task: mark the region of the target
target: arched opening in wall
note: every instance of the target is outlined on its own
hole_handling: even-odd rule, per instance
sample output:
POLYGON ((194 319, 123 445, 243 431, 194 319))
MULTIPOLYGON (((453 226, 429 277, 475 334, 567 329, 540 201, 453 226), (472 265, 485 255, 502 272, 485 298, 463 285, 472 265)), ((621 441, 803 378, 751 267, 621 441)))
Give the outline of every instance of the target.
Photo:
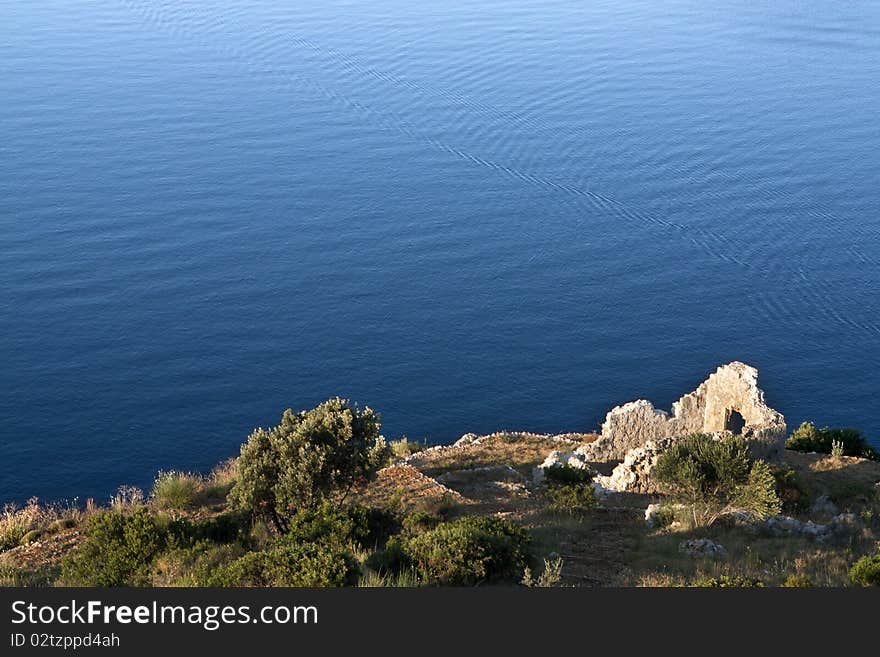
POLYGON ((725 430, 730 431, 735 435, 741 435, 746 424, 742 415, 737 411, 733 409, 727 409, 725 417, 725 430))

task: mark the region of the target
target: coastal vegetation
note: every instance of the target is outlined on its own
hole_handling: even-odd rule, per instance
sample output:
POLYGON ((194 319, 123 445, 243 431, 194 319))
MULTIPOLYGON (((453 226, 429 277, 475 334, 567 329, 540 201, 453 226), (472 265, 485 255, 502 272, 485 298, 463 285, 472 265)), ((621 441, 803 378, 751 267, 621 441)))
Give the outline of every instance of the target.
POLYGON ((673 502, 685 510, 693 527, 707 527, 734 511, 751 514, 761 519, 780 513, 782 505, 776 491, 776 483, 771 468, 765 461, 749 459, 747 445, 741 438, 730 436, 717 441, 705 434, 694 434, 673 445, 659 457, 653 474, 673 502))
MULTIPOLYGON (((0 517, 0 585, 171 586, 587 586, 604 585, 734 587, 880 586, 880 464, 861 455, 806 453, 789 449, 773 464, 752 457, 742 437, 695 434, 676 442, 658 457, 653 473, 661 489, 657 494, 609 493, 600 483, 608 474, 603 465, 561 464, 536 473, 549 451, 590 446, 597 434, 542 435, 512 432, 468 437, 455 446, 430 449, 406 439, 385 443, 376 412, 333 398, 308 411, 286 411, 277 426, 253 431, 239 454, 206 475, 171 470, 158 473, 149 493, 125 485, 104 505, 42 505, 35 499, 20 507, 7 506, 0 517)), ((823 428, 848 450, 857 449, 839 430, 823 428)), ((801 426, 788 439, 799 444, 815 430, 801 426)))
POLYGON ((787 449, 804 452, 812 452, 842 456, 853 456, 876 460, 880 460, 880 454, 872 448, 860 431, 853 428, 833 428, 829 427, 817 428, 812 422, 803 422, 791 435, 786 441, 785 445, 787 449))

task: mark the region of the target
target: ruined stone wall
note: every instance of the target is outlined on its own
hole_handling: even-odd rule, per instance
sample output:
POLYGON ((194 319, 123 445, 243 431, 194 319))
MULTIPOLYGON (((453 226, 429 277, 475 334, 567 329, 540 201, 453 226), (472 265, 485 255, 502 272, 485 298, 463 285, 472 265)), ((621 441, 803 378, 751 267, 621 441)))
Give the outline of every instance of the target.
POLYGON ((601 438, 580 450, 589 460, 602 461, 624 459, 630 450, 644 446, 647 442, 685 436, 694 433, 716 433, 729 430, 742 434, 749 444, 753 457, 774 459, 781 456, 787 429, 783 416, 765 403, 764 394, 757 386, 757 369, 740 362, 733 362, 719 368, 694 391, 685 395, 673 404, 672 415, 657 409, 649 401, 639 400, 616 407, 608 413, 602 427, 601 438))

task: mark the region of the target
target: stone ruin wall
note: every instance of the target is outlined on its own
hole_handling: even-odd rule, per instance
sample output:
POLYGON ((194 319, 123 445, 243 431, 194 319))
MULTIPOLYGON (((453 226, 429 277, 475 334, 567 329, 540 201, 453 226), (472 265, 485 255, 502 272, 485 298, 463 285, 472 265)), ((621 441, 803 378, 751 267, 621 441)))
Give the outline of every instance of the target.
POLYGON ((650 441, 681 437, 695 433, 717 433, 727 431, 741 433, 748 442, 752 456, 767 459, 775 459, 781 456, 786 435, 786 426, 783 416, 765 403, 764 394, 757 386, 757 369, 740 362, 732 362, 719 368, 694 391, 685 395, 673 404, 672 415, 657 409, 648 400, 639 400, 616 407, 608 413, 599 440, 578 450, 586 459, 593 461, 623 460, 631 449, 643 447, 650 441))

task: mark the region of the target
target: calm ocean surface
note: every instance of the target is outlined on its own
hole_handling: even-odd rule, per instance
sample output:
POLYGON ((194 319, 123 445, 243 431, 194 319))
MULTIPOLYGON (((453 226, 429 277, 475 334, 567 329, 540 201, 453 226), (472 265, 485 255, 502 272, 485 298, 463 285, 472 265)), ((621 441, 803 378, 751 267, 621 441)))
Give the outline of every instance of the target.
POLYGON ((338 393, 380 410, 386 436, 450 442, 468 430, 590 430, 618 403, 645 396, 664 408, 722 363, 739 358, 758 367, 767 398, 794 425, 802 420, 859 426, 880 446, 880 211, 880 2, 776 0, 771 2, 472 0, 449 2, 297 0, 0 0, 0 499, 106 497, 122 482, 146 486, 160 467, 203 470, 235 452, 254 426, 275 423, 284 407, 305 408, 338 393))

